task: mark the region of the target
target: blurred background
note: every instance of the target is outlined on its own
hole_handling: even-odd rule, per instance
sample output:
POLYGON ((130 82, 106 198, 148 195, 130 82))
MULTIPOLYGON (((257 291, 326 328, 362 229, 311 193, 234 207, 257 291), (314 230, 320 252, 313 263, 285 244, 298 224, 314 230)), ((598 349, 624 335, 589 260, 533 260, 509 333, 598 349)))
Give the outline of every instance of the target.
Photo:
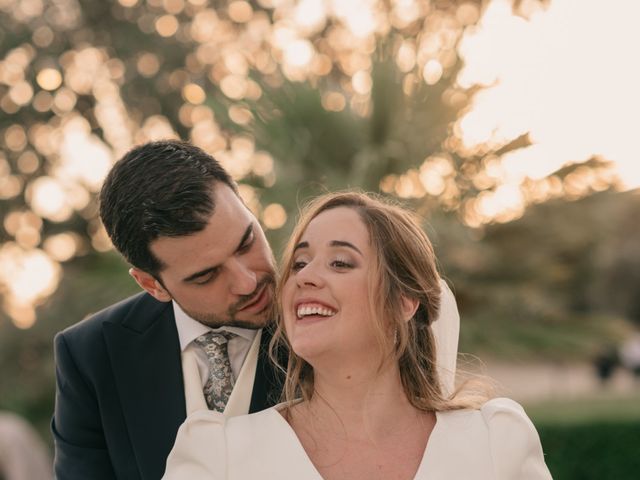
POLYGON ((640 63, 638 59, 640 3, 626 0, 490 0, 462 1, 424 0, 0 0, 0 412, 0 477, 11 479, 6 417, 15 426, 21 416, 36 430, 30 444, 44 443, 42 456, 52 455, 48 425, 54 402, 53 334, 138 289, 112 247, 97 216, 96 193, 112 163, 137 143, 170 137, 188 139, 215 156, 239 182, 241 195, 262 223, 278 257, 302 201, 327 190, 355 187, 395 196, 419 212, 436 247, 442 271, 456 294, 462 318, 461 343, 462 367, 477 371, 479 358, 485 372, 500 381, 506 394, 523 403, 539 430, 552 474, 559 479, 636 478, 640 465, 640 164, 638 152, 640 101, 640 63))

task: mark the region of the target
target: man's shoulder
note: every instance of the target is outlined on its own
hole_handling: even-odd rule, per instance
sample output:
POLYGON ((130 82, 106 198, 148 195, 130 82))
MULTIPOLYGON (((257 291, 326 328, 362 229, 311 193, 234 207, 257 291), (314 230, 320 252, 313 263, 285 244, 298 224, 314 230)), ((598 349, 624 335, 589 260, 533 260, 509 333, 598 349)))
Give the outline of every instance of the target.
POLYGON ((125 325, 131 322, 131 318, 139 318, 139 316, 152 316, 157 315, 166 309, 171 307, 171 303, 166 303, 160 302, 147 293, 141 292, 105 308, 95 313, 88 314, 84 319, 66 328, 58 334, 67 337, 83 337, 95 335, 102 331, 102 327, 104 323, 112 323, 125 325))

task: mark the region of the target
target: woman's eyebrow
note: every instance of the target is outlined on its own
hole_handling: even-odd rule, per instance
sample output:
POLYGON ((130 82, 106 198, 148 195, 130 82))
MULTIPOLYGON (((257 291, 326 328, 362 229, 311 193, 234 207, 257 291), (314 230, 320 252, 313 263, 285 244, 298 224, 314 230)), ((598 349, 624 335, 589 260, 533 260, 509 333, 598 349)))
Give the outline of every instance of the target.
POLYGON ((299 249, 303 248, 307 248, 309 247, 309 243, 305 241, 299 243, 294 247, 293 252, 297 251, 299 249))
POLYGON ((349 242, 337 240, 332 240, 329 244, 330 246, 335 247, 344 247, 349 248, 355 251, 361 255, 363 255, 361 251, 356 246, 349 242))
MULTIPOLYGON (((333 240, 329 242, 329 246, 334 247, 343 247, 351 249, 362 255, 364 254, 356 246, 349 242, 338 240, 333 240)), ((306 240, 297 244, 292 252, 298 251, 297 250, 305 248, 309 248, 309 244, 306 240)))

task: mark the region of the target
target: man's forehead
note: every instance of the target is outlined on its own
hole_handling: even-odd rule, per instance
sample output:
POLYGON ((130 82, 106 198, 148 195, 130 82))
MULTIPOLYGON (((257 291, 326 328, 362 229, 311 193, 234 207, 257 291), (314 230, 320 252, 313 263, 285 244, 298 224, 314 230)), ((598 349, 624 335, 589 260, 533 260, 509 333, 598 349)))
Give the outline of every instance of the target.
POLYGON ((226 258, 235 252, 249 228, 256 222, 250 215, 243 216, 237 215, 222 223, 215 221, 215 212, 203 230, 186 235, 173 237, 159 237, 150 244, 150 249, 154 256, 166 267, 162 270, 176 270, 183 271, 206 264, 222 263, 226 258))

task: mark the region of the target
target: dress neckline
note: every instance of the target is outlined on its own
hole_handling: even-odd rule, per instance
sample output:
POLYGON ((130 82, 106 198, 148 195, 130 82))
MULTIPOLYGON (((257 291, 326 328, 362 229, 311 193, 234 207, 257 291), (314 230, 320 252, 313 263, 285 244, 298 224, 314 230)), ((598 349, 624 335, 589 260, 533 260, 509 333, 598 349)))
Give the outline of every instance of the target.
MULTIPOLYGON (((291 426, 279 411, 283 407, 287 404, 282 403, 275 406, 268 410, 273 416, 277 417, 277 422, 281 424, 285 429, 290 440, 301 457, 307 464, 311 471, 313 471, 318 480, 324 480, 322 476, 317 469, 309 457, 306 451, 302 445, 299 438, 291 426)), ((427 441, 422 457, 415 474, 412 480, 416 480, 426 478, 427 463, 426 459, 429 453, 434 447, 432 447, 440 433, 443 416, 443 412, 435 412, 436 421, 427 441)))

